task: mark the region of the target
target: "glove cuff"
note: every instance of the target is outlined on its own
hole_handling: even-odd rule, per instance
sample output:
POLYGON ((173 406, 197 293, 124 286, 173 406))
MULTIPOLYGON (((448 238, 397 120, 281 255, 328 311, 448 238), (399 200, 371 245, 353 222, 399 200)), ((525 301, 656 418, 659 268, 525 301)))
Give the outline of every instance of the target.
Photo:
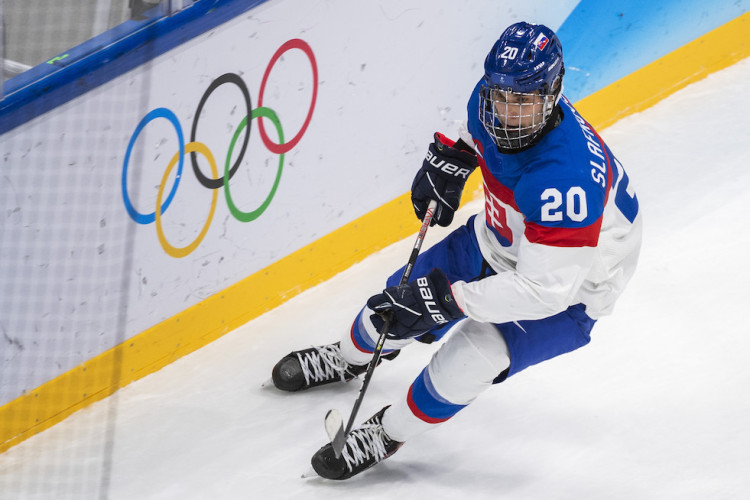
POLYGON ((454 141, 443 134, 439 132, 435 132, 434 135, 434 140, 443 144, 450 147, 454 147, 456 141, 454 141))
POLYGON ((473 147, 463 140, 463 138, 459 138, 458 140, 454 141, 443 134, 439 132, 435 132, 434 137, 435 141, 460 151, 465 152, 473 156, 476 156, 476 152, 473 147))
POLYGON ((454 296, 453 295, 450 282, 444 272, 438 268, 434 268, 428 275, 429 279, 431 280, 437 294, 437 298, 444 310, 450 315, 451 319, 457 319, 466 316, 458 305, 454 296))
POLYGON ((442 169, 440 164, 434 164, 430 161, 429 154, 427 159, 430 163, 440 175, 446 175, 450 177, 460 176, 465 181, 468 176, 478 165, 478 159, 475 151, 469 147, 460 139, 456 142, 437 132, 434 135, 435 140, 428 148, 433 156, 445 160, 450 159, 450 161, 458 163, 453 170, 449 169, 446 170, 442 169), (455 171, 458 168, 464 169, 467 173, 455 171))

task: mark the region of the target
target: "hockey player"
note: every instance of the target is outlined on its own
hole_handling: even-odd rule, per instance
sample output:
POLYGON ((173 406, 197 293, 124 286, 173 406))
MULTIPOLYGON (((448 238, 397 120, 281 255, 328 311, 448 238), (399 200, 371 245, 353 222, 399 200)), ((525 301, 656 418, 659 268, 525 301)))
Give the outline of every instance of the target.
POLYGON ((484 179, 485 209, 418 258, 409 283, 399 286, 400 269, 387 280, 385 291, 372 296, 338 343, 293 352, 279 361, 272 373, 275 386, 289 392, 351 379, 367 370, 385 313, 393 317, 383 352, 387 360, 416 339, 427 342, 441 339, 450 329, 451 333, 413 383, 394 401, 349 434, 341 458, 336 458, 329 443, 312 456, 312 466, 321 477, 346 480, 394 453, 405 441, 448 420, 472 402, 481 392, 530 366, 587 345, 595 320, 610 313, 635 269, 641 240, 641 219, 638 202, 625 171, 604 142, 561 93, 564 70, 561 44, 552 29, 522 22, 506 28, 485 59, 484 72, 468 101, 468 128, 455 143, 438 133, 412 185, 412 198, 417 217, 422 218, 431 199, 439 201, 433 224, 450 225, 468 175, 478 164, 484 179))

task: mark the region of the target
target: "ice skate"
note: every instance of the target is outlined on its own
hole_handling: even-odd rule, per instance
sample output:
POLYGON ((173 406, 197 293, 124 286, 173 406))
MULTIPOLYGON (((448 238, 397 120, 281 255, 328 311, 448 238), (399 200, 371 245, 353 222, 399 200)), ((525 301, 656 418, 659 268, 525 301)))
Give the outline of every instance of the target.
POLYGON ((311 460, 311 464, 316 473, 321 477, 334 480, 344 480, 362 472, 395 453, 403 443, 391 439, 385 432, 382 425, 382 418, 385 411, 388 407, 386 406, 356 429, 352 430, 347 439, 341 457, 336 458, 332 444, 327 444, 315 453, 311 460))
MULTIPOLYGON (((314 347, 298 351, 294 351, 281 359, 272 370, 272 379, 275 387, 283 391, 294 392, 336 382, 347 382, 368 370, 366 365, 352 365, 346 362, 341 355, 340 344, 336 343, 314 347)), ((391 360, 398 355, 399 351, 395 351, 381 357, 391 360)))

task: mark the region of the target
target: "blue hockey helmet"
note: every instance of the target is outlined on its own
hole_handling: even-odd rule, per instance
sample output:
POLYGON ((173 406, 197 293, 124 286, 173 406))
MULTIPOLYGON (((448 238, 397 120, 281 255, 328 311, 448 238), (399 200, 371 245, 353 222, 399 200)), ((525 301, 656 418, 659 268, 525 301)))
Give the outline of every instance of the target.
POLYGON ((562 93, 562 78, 564 74, 562 47, 558 38, 552 30, 543 25, 519 22, 506 29, 487 55, 484 66, 485 73, 480 91, 480 118, 485 128, 500 148, 514 150, 532 145, 539 139, 562 93))

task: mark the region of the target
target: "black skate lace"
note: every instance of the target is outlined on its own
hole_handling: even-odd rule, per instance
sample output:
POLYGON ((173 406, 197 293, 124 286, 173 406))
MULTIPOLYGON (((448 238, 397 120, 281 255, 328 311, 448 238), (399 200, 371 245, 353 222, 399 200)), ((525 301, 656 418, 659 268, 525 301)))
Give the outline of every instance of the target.
POLYGON ((306 381, 308 385, 312 382, 317 382, 330 379, 337 376, 343 381, 345 381, 345 372, 349 365, 342 357, 338 346, 333 344, 319 347, 316 347, 314 351, 305 352, 304 354, 296 353, 306 381))
POLYGON ((348 437, 342 454, 349 472, 352 472, 353 468, 362 464, 371 457, 374 457, 376 463, 381 461, 387 455, 386 443, 389 439, 385 433, 382 426, 378 421, 364 423, 360 428, 352 431, 348 437))

